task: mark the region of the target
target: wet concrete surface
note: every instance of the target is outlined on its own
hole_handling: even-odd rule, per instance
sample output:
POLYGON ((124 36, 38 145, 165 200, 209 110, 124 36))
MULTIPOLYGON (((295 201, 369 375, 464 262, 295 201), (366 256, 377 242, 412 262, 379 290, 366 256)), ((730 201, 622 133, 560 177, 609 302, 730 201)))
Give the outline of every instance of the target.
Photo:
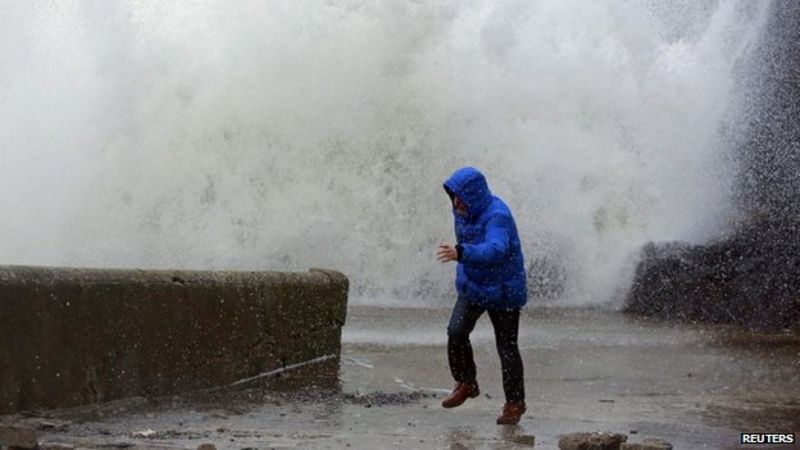
MULTIPOLYGON (((472 336, 482 395, 451 411, 438 406, 451 384, 444 344, 449 310, 351 307, 344 333, 338 384, 291 391, 292 384, 303 383, 337 367, 309 365, 271 380, 268 390, 258 386, 153 400, 131 399, 100 406, 3 417, 2 422, 26 423, 40 430, 41 441, 67 443, 79 448, 193 448, 211 442, 219 449, 270 448, 438 448, 465 449, 556 448, 560 434, 587 431, 608 431, 628 434, 628 442, 639 442, 648 437, 664 438, 678 449, 722 449, 749 448, 738 445, 740 432, 800 432, 800 337, 789 335, 758 335, 731 327, 653 322, 615 312, 590 309, 527 309, 522 317, 520 347, 525 365, 528 412, 518 426, 498 426, 493 423, 503 403, 499 363, 488 318, 482 318, 472 336)), ((800 448, 786 445, 774 448, 800 448)))

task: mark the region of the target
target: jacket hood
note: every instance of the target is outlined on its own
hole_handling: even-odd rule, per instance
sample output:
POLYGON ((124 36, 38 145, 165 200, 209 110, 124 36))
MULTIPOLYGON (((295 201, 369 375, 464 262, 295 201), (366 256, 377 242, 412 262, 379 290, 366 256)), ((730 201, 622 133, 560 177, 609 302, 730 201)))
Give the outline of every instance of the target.
POLYGON ((478 169, 471 167, 463 167, 454 172, 448 180, 444 184, 444 189, 452 199, 454 195, 458 197, 464 202, 468 216, 476 216, 482 213, 488 206, 491 201, 491 194, 488 185, 484 176, 478 169))

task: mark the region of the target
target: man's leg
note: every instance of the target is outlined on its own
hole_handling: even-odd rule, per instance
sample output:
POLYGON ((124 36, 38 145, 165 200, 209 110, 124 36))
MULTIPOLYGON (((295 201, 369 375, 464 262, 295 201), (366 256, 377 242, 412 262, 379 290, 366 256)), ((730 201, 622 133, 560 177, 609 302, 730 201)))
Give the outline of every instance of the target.
POLYGON ((456 382, 473 383, 476 379, 476 369, 471 344, 469 338, 470 333, 472 332, 479 317, 484 312, 483 308, 474 305, 460 295, 453 309, 447 330, 448 334, 448 357, 451 373, 456 382))
POLYGON ((477 320, 484 311, 484 309, 471 304, 465 299, 460 297, 454 307, 448 327, 448 357, 452 374, 457 383, 451 394, 442 401, 442 407, 451 408, 461 405, 469 398, 477 397, 480 392, 476 379, 476 371, 471 344, 469 340, 469 336, 474 327, 477 320))
POLYGON ((489 310, 488 313, 494 328, 497 349, 501 360, 503 387, 507 403, 524 403, 525 397, 523 364, 518 347, 518 336, 520 309, 510 309, 508 310, 489 310))

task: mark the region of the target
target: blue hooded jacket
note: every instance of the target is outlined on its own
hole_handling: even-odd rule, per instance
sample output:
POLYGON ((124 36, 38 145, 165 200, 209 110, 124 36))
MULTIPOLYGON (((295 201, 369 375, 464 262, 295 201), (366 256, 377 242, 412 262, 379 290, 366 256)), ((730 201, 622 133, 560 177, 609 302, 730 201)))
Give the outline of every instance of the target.
POLYGON ((457 266, 456 287, 459 295, 464 297, 473 303, 489 309, 521 308, 527 301, 526 275, 520 242, 514 219, 507 205, 499 198, 491 194, 485 178, 481 172, 471 167, 465 167, 456 171, 444 184, 444 188, 450 197, 458 196, 465 205, 466 214, 462 215, 453 208, 456 238, 460 249, 460 258, 457 266))

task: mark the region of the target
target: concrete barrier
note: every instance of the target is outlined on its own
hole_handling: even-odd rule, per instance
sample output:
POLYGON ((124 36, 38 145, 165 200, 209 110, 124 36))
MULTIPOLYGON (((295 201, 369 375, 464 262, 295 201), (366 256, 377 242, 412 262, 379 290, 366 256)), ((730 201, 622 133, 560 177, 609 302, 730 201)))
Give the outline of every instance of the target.
POLYGON ((15 266, 0 266, 0 415, 28 409, 43 409, 78 405, 133 396, 160 396, 224 385, 311 360, 339 363, 341 326, 345 323, 348 281, 344 274, 315 268, 306 273, 262 272, 221 272, 82 269, 15 266))

